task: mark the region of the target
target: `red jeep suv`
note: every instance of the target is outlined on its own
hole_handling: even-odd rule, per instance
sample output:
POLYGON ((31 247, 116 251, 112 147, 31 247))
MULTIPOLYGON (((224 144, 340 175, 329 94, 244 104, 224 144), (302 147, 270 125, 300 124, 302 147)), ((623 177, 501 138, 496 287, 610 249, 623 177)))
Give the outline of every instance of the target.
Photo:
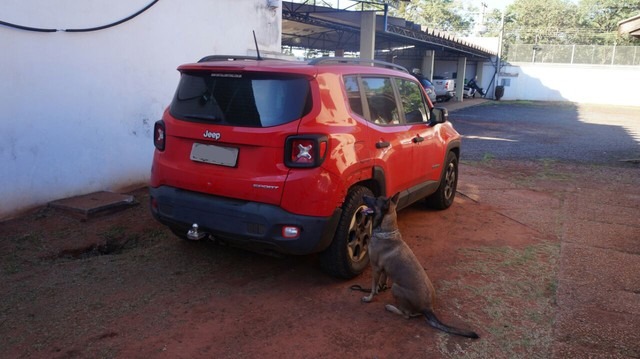
POLYGON ((461 138, 448 121, 446 109, 435 109, 415 77, 398 65, 379 61, 339 58, 322 58, 306 62, 226 56, 208 56, 196 63, 179 66, 181 77, 173 101, 153 129, 155 149, 150 182, 151 210, 155 218, 184 239, 210 238, 266 253, 303 254, 320 253, 321 268, 331 275, 350 279, 362 272, 368 264, 367 245, 372 232, 371 220, 362 213, 364 195, 387 196, 400 193, 400 209, 424 198, 433 208, 446 209, 452 204, 456 191, 461 138))

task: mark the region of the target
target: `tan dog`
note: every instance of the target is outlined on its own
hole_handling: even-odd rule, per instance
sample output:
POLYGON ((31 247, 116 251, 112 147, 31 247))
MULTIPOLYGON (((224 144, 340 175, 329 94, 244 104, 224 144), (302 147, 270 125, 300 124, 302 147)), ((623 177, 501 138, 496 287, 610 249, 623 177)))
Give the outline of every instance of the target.
POLYGON ((416 316, 424 315, 431 326, 448 333, 471 338, 479 338, 475 332, 451 327, 440 322, 433 312, 433 305, 435 298, 435 290, 420 263, 411 250, 402 239, 397 223, 396 210, 398 198, 398 194, 389 199, 383 197, 373 198, 368 196, 363 199, 368 208, 364 211, 367 215, 372 216, 374 230, 368 249, 373 272, 373 277, 371 293, 362 298, 362 302, 371 302, 374 296, 381 289, 386 287, 387 277, 393 282, 391 289, 396 301, 397 307, 388 303, 385 307, 388 311, 410 318, 416 316))

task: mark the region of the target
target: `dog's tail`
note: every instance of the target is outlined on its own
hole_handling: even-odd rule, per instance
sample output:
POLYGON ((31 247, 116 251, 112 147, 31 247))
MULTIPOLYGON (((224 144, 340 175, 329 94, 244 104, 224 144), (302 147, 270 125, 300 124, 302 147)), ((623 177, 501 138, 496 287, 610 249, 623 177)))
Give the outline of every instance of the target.
POLYGON ((431 310, 425 310, 423 313, 426 318, 428 323, 433 327, 447 333, 461 336, 475 339, 479 338, 478 334, 472 331, 468 330, 459 329, 454 327, 449 326, 441 322, 431 310))

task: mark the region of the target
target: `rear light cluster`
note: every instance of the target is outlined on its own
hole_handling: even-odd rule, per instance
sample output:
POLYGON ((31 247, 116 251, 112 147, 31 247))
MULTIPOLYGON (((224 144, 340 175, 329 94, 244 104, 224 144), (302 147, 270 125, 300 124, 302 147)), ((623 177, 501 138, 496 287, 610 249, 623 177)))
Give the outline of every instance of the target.
POLYGON ((154 144, 156 148, 160 151, 164 151, 165 147, 166 137, 165 126, 164 122, 162 120, 155 122, 154 129, 154 144))
POLYGON ((305 135, 303 136, 292 136, 287 138, 285 145, 285 165, 294 168, 310 168, 320 166, 323 162, 326 156, 328 145, 328 138, 323 135, 305 135))

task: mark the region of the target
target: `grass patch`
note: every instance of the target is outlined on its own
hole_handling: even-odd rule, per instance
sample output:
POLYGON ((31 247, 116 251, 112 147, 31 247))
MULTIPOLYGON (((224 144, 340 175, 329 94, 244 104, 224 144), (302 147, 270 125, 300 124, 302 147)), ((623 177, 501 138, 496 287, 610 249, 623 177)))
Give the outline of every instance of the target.
POLYGON ((489 163, 495 159, 495 155, 494 155, 490 153, 484 153, 483 157, 481 161, 483 164, 487 164, 489 163))
POLYGON ((576 179, 575 173, 566 169, 564 165, 557 160, 549 158, 545 158, 529 161, 515 161, 499 160, 491 153, 486 152, 481 159, 474 161, 464 161, 463 164, 491 170, 500 170, 492 172, 496 177, 508 180, 517 185, 524 187, 531 188, 538 187, 540 181, 545 181, 557 183, 569 182, 576 179))
POLYGON ((460 265, 451 269, 460 273, 460 280, 439 282, 439 297, 459 298, 463 295, 454 292, 465 291, 469 303, 478 303, 479 311, 465 313, 466 318, 461 318, 475 328, 482 328, 483 338, 464 347, 449 342, 449 337, 445 335, 438 337, 438 348, 443 356, 449 358, 480 358, 495 357, 495 353, 503 353, 500 357, 511 358, 541 358, 551 356, 552 328, 555 311, 557 262, 559 257, 559 244, 551 242, 544 242, 518 249, 507 247, 487 247, 458 250, 463 257, 460 265))
POLYGON ((557 160, 546 158, 537 160, 526 172, 520 172, 512 173, 513 181, 515 184, 530 188, 535 187, 538 182, 541 181, 566 182, 574 179, 573 175, 561 169, 557 160))
POLYGON ((497 101, 491 102, 492 104, 499 105, 534 105, 538 104, 538 102, 529 100, 509 100, 507 101, 503 100, 499 100, 497 101))
POLYGON ((542 164, 542 169, 538 173, 538 179, 548 180, 567 181, 572 179, 572 176, 559 170, 557 164, 558 160, 548 159, 541 159, 538 161, 542 164))
POLYGON ((41 233, 25 233, 27 234, 17 235, 7 238, 1 239, 6 242, 6 252, 0 255, 0 262, 2 262, 2 271, 6 274, 15 274, 21 272, 25 266, 38 262, 32 258, 31 259, 30 252, 34 249, 40 249, 45 248, 45 241, 41 233))
POLYGON ((462 159, 460 162, 466 165, 474 166, 479 167, 485 166, 486 167, 492 167, 492 163, 496 158, 494 154, 487 152, 485 152, 480 160, 470 160, 462 159))
POLYGON ((104 240, 108 242, 117 240, 122 239, 125 235, 126 228, 122 226, 118 225, 111 227, 105 231, 101 233, 100 232, 100 237, 104 239, 104 240))
POLYGON ((521 100, 500 100, 496 101, 486 102, 493 105, 515 105, 538 106, 542 106, 547 107, 551 106, 560 107, 569 107, 574 108, 578 105, 575 103, 564 101, 543 101, 521 100))
POLYGON ((23 264, 23 259, 19 257, 13 253, 11 253, 3 258, 3 262, 2 267, 3 273, 9 275, 19 273, 22 269, 23 264))

